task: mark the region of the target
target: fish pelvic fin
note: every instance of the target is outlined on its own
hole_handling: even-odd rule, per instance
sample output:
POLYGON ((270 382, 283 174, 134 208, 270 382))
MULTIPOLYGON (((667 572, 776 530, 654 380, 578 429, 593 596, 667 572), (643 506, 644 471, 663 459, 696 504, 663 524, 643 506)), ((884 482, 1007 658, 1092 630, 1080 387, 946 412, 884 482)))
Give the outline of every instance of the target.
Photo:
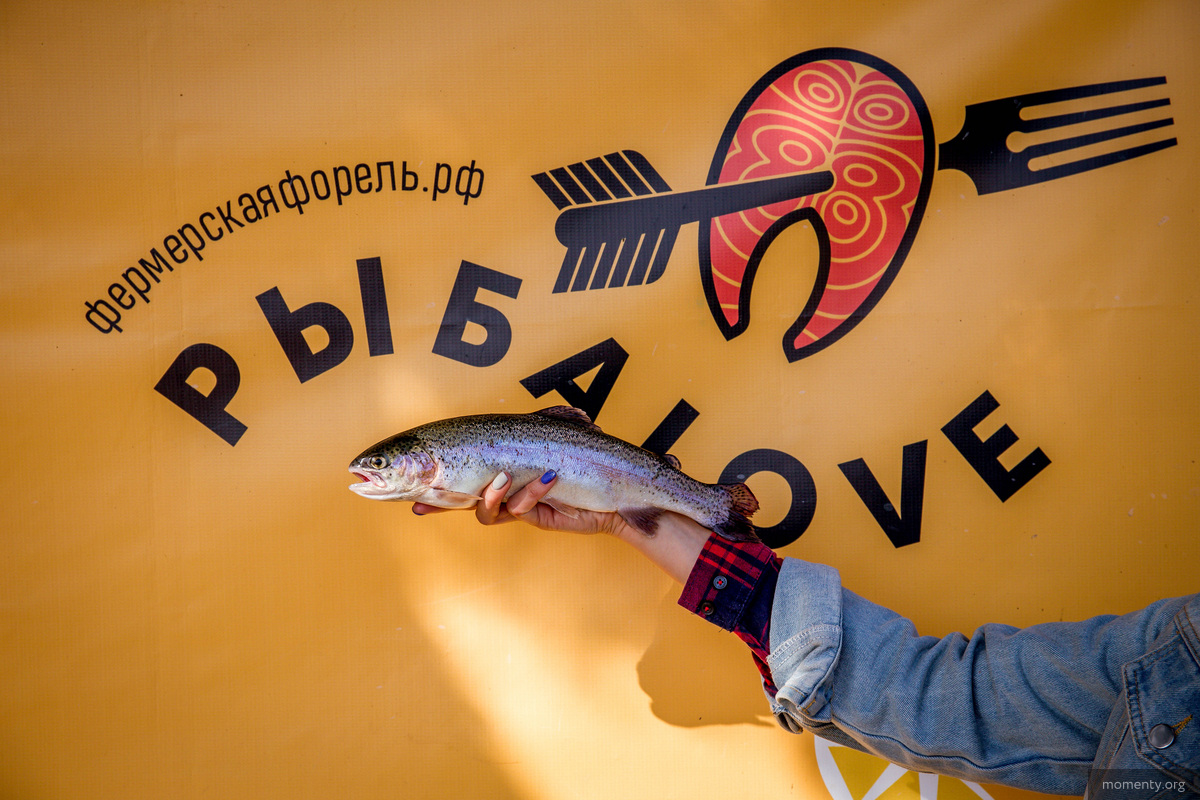
POLYGON ((659 519, 664 512, 662 508, 652 507, 618 509, 617 512, 626 523, 648 537, 654 536, 657 531, 659 519))
POLYGON ((550 506, 560 513, 572 519, 577 519, 580 515, 580 510, 572 506, 565 504, 553 497, 543 497, 540 502, 550 506))
POLYGON ((532 413, 566 422, 580 425, 586 428, 597 431, 602 430, 591 419, 585 411, 571 406, 553 406, 532 413))
POLYGON ((759 503, 750 488, 741 482, 737 484, 723 484, 719 486, 729 495, 730 505, 727 517, 713 527, 714 532, 726 539, 733 541, 761 542, 749 517, 759 509, 759 503))
POLYGON ((446 509, 460 509, 473 507, 481 498, 480 496, 466 493, 434 488, 430 488, 415 499, 419 502, 446 509))

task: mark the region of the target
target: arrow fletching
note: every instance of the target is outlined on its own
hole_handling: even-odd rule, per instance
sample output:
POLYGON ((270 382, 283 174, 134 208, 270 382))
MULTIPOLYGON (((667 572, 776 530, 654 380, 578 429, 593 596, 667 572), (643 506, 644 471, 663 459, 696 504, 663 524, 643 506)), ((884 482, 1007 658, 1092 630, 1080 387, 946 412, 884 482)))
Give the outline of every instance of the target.
MULTIPOLYGON (((641 285, 655 281, 662 275, 678 234, 679 225, 650 229, 646 224, 614 228, 609 225, 587 226, 585 213, 577 232, 566 241, 560 233, 560 240, 567 248, 553 293, 610 287, 641 285)), ((641 153, 625 150, 536 174, 532 178, 558 209, 584 209, 598 204, 671 192, 670 187, 641 153)))

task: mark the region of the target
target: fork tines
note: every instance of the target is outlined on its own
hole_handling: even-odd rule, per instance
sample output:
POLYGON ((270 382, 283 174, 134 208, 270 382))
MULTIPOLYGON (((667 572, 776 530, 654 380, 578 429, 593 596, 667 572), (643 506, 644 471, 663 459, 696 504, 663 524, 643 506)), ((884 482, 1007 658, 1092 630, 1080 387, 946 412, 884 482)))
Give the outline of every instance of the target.
POLYGON ((967 106, 963 127, 957 135, 939 147, 939 169, 957 169, 971 176, 979 195, 1047 181, 1118 163, 1176 145, 1176 138, 1166 138, 1035 170, 1029 165, 1034 159, 1121 138, 1172 125, 1174 118, 1166 117, 1031 145, 1017 153, 1009 149, 1006 141, 1012 133, 1036 133, 1145 111, 1170 105, 1169 98, 1164 97, 1030 119, 1021 118, 1022 109, 1107 95, 1166 84, 1165 76, 1094 84, 1025 94, 967 106))

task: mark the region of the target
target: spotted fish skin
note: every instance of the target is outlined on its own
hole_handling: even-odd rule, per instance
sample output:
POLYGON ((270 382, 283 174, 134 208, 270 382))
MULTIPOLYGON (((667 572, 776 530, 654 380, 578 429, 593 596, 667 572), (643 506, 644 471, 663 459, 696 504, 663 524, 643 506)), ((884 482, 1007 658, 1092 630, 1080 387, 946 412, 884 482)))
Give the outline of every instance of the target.
POLYGON ((512 476, 506 497, 552 469, 559 479, 543 501, 570 517, 581 510, 619 513, 629 525, 649 536, 656 531, 659 518, 666 510, 685 515, 731 541, 759 541, 749 517, 758 509, 758 502, 745 484, 703 484, 682 472, 673 456, 661 456, 602 432, 582 410, 560 405, 529 414, 486 414, 439 420, 399 433, 369 448, 353 460, 348 469, 361 480, 348 488, 369 499, 419 502, 443 508, 470 508, 481 498, 481 492, 502 470, 512 476))

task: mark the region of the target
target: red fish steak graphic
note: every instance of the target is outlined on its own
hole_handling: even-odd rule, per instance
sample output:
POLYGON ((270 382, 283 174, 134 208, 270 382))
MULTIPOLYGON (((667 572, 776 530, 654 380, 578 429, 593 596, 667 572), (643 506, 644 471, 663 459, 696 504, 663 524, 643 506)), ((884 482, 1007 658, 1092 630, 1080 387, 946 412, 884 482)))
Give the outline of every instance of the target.
POLYGON ((776 67, 757 83, 738 106, 722 137, 707 180, 710 185, 744 181, 794 172, 831 171, 834 184, 824 192, 718 217, 701 226, 700 247, 701 276, 710 308, 726 339, 740 334, 748 325, 751 290, 759 262, 775 237, 793 223, 808 219, 816 231, 821 253, 815 285, 805 308, 784 337, 784 351, 792 362, 833 343, 862 319, 886 292, 903 263, 923 215, 931 184, 934 142, 929 111, 915 86, 890 65, 864 54, 829 50, 797 57, 776 67))
POLYGON ((628 149, 533 175, 533 179, 560 211, 555 233, 567 249, 553 292, 649 284, 662 275, 681 226, 698 221, 700 274, 710 312, 728 340, 747 329, 752 286, 760 261, 778 235, 801 220, 812 224, 819 246, 817 277, 807 303, 784 336, 783 349, 790 362, 827 348, 857 325, 882 298, 906 259, 924 212, 935 169, 957 169, 969 175, 980 195, 1025 186, 1109 165, 1176 145, 1174 137, 1146 142, 1041 169, 1032 168, 1033 160, 1173 125, 1171 117, 1145 120, 1073 136, 1069 126, 1134 114, 1169 105, 1169 98, 1158 97, 1068 113, 1023 119, 1022 110, 1053 103, 1118 94, 1165 84, 1162 77, 1096 84, 1016 96, 967 106, 962 131, 936 149, 929 109, 914 84, 895 67, 869 54, 841 48, 822 48, 789 58, 764 75, 738 104, 721 137, 703 189, 675 193, 642 154, 628 149), (1009 134, 1051 131, 1063 127, 1068 135, 1014 152, 1006 145, 1009 134))

